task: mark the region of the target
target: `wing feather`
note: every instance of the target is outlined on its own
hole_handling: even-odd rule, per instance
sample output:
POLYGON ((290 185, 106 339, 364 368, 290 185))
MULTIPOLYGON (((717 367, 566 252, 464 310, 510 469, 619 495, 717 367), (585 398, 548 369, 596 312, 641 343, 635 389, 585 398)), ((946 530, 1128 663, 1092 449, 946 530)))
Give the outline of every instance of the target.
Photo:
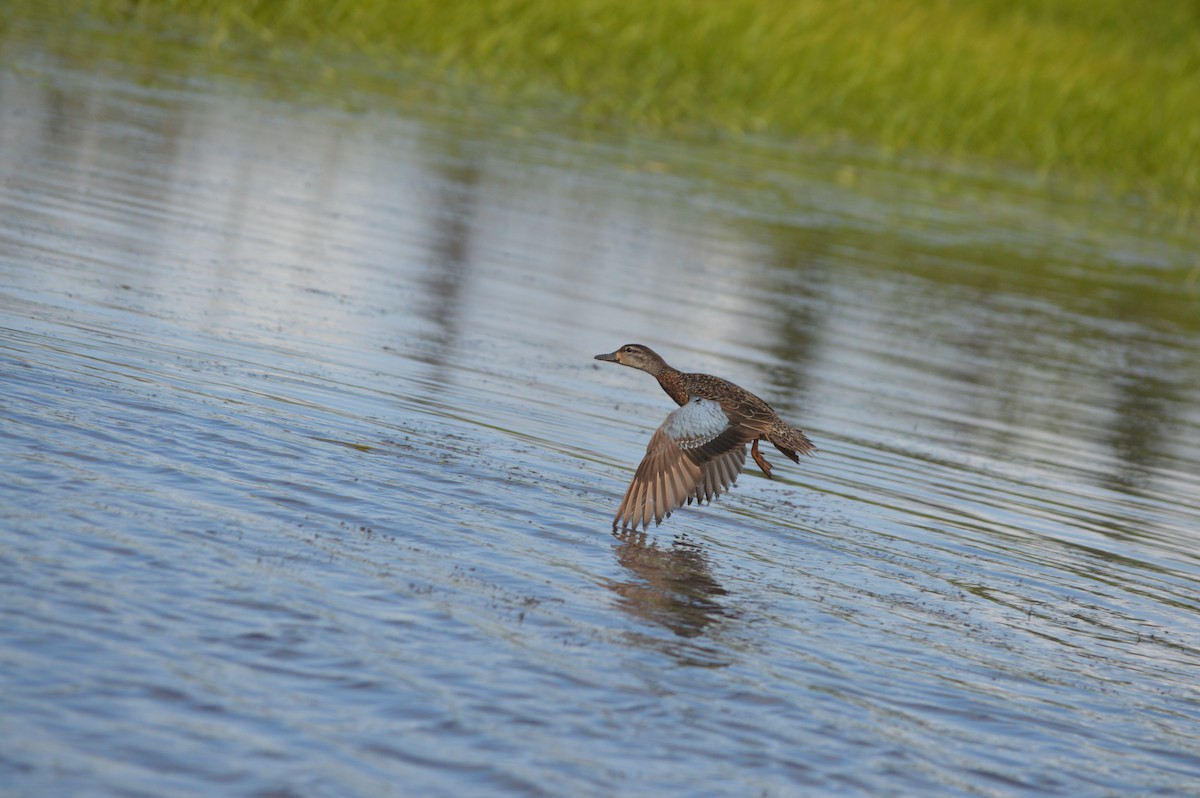
POLYGON ((613 528, 648 529, 651 517, 658 524, 686 501, 709 501, 733 485, 745 462, 746 450, 746 433, 731 423, 718 403, 704 399, 693 399, 671 413, 654 434, 614 517, 613 528))

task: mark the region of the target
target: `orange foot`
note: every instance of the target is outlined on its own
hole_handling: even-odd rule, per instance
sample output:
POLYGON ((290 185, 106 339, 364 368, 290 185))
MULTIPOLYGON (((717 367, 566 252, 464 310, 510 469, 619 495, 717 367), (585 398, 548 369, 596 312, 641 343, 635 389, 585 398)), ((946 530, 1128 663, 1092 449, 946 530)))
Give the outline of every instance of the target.
POLYGON ((752 446, 751 455, 754 460, 759 467, 768 478, 772 478, 772 468, 763 455, 759 452, 758 445, 760 439, 755 439, 752 446))

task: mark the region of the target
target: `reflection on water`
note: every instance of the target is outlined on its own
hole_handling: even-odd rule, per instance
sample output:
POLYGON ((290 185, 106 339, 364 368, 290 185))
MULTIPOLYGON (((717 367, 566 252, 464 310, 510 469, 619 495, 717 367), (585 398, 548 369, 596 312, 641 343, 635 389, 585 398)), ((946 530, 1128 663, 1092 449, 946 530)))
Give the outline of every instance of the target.
POLYGON ((676 537, 668 548, 659 548, 658 540, 646 534, 624 532, 615 534, 620 541, 615 550, 620 563, 634 579, 608 584, 621 599, 620 606, 636 618, 656 623, 683 638, 695 638, 704 634, 709 625, 729 615, 720 602, 720 598, 728 593, 712 576, 708 559, 701 545, 685 537, 676 537))
POLYGON ((433 107, 405 115, 350 114, 255 99, 245 88, 161 73, 149 88, 102 58, 86 69, 12 38, 0 84, 0 455, 6 478, 0 486, 0 717, 0 772, 17 793, 382 795, 409 794, 1184 794, 1200 777, 1195 666, 1200 657, 1200 367, 1192 238, 1155 227, 1152 216, 1041 195, 1020 183, 760 145, 712 149, 555 136, 433 107), (650 536, 611 539, 608 528, 635 453, 670 407, 660 390, 631 371, 598 369, 590 355, 639 339, 682 368, 721 374, 756 391, 821 442, 821 455, 766 479, 749 473, 714 505, 683 508, 650 536))

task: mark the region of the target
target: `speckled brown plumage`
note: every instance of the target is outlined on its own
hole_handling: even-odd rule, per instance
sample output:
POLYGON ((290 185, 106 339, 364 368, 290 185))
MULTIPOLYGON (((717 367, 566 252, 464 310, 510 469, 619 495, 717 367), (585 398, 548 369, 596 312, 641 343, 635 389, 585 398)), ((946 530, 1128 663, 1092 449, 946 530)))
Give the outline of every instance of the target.
POLYGON ((614 519, 614 528, 646 528, 651 517, 658 523, 685 502, 708 501, 733 485, 744 464, 746 443, 752 443, 751 456, 766 476, 771 477, 773 468, 758 450, 759 441, 767 440, 792 461, 799 462, 799 454, 811 455, 817 449, 802 431, 785 423, 765 401, 731 382, 712 375, 682 372, 669 366, 657 353, 642 344, 628 344, 612 353, 594 357, 643 370, 655 377, 665 392, 680 406, 654 434, 614 519))

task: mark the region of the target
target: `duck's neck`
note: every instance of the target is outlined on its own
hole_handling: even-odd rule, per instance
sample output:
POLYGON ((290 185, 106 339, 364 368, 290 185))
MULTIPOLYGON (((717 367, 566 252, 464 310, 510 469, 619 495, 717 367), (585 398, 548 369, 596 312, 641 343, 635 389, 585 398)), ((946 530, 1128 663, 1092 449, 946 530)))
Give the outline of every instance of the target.
POLYGON ((669 366, 664 363, 657 373, 653 373, 662 388, 680 407, 689 401, 689 395, 683 373, 669 366))

